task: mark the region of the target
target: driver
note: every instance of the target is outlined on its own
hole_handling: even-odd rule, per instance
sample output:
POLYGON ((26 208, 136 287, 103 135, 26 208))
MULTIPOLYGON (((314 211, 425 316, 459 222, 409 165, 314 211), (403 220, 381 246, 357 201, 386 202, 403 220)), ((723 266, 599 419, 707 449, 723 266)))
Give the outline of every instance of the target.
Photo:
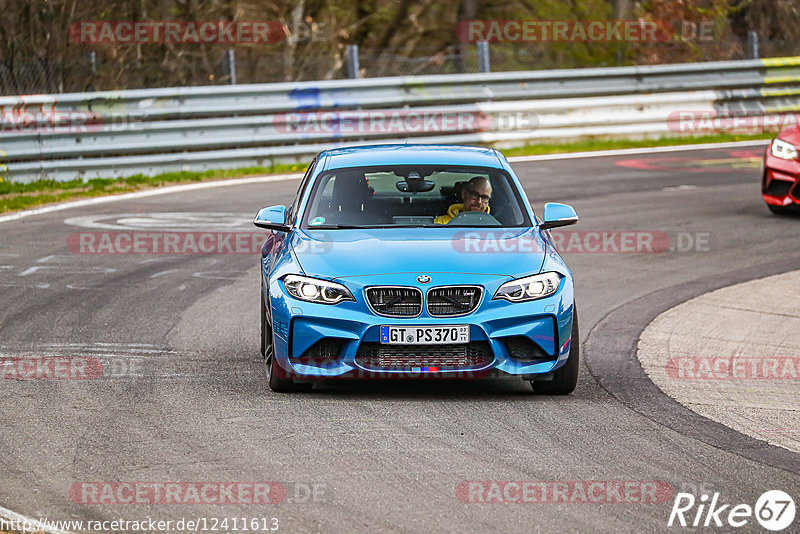
POLYGON ((464 202, 450 205, 446 214, 435 218, 433 223, 440 224, 447 224, 457 215, 463 212, 472 211, 483 212, 488 214, 490 210, 489 203, 491 199, 492 190, 491 183, 487 177, 477 176, 470 179, 461 189, 461 196, 464 202))

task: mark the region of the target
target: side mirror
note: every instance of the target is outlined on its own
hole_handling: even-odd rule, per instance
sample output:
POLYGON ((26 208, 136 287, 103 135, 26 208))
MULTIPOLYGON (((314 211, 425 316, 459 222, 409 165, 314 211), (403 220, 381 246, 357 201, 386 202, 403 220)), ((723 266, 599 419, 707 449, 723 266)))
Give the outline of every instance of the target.
POLYGON ((544 207, 544 218, 540 225, 542 230, 571 225, 578 222, 578 217, 574 209, 569 205, 557 203, 546 203, 544 207))
POLYGON ((278 231, 287 232, 291 229, 286 223, 286 207, 281 205, 260 209, 253 222, 254 225, 258 227, 278 231))

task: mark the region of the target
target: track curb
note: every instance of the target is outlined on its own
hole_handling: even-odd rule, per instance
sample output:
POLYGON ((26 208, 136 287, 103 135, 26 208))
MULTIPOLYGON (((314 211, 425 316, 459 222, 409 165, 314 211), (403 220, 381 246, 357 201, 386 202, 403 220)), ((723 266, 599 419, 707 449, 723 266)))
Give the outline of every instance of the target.
POLYGON ((745 282, 797 270, 800 256, 789 259, 701 278, 694 281, 656 291, 623 304, 605 315, 590 331, 584 344, 584 359, 588 369, 599 385, 627 407, 655 422, 682 434, 712 446, 791 473, 800 474, 800 454, 745 435, 722 424, 699 415, 670 397, 654 384, 645 372, 637 356, 638 341, 645 328, 658 316, 669 309, 708 292, 745 282))

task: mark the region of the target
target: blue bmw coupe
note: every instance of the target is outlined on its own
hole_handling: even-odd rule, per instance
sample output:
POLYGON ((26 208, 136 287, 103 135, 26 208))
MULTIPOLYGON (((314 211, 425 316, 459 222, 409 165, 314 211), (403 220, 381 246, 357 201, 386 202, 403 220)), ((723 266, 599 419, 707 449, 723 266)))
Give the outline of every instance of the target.
POLYGON ((270 231, 262 250, 261 305, 261 348, 270 389, 280 392, 309 390, 319 380, 373 378, 512 378, 530 381, 535 393, 569 395, 577 385, 579 358, 579 336, 572 275, 553 243, 549 229, 578 222, 572 207, 548 202, 538 220, 510 164, 497 150, 477 147, 421 145, 384 145, 341 148, 322 152, 310 163, 292 205, 263 208, 253 223, 270 231))

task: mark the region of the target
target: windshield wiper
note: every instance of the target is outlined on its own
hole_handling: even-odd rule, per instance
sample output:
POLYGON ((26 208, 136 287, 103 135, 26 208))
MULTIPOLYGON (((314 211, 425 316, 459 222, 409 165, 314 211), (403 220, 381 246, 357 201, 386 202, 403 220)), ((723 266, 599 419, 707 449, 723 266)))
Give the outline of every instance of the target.
POLYGON ((320 229, 354 229, 373 228, 377 228, 384 227, 381 225, 358 225, 336 224, 322 224, 318 225, 309 225, 308 228, 309 230, 320 229))
POLYGON ((318 225, 308 226, 308 230, 321 229, 384 229, 419 228, 446 227, 446 225, 438 224, 409 224, 397 225, 391 224, 369 225, 324 224, 318 225))

